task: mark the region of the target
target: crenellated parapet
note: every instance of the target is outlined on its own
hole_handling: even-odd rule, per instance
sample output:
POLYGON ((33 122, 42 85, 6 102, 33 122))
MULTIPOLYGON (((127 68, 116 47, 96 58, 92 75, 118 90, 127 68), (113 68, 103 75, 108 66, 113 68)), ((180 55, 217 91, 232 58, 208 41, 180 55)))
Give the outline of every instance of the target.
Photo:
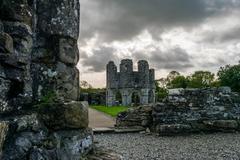
POLYGON ((106 69, 107 73, 107 88, 116 88, 118 83, 118 80, 117 67, 114 63, 115 62, 111 61, 107 64, 107 71, 106 69))

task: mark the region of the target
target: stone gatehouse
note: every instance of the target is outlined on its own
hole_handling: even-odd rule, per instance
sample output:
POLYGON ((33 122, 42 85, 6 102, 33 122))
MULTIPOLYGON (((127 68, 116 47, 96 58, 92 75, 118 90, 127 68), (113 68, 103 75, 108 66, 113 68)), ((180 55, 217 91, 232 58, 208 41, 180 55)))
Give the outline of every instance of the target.
POLYGON ((112 60, 107 65, 107 90, 106 92, 107 106, 112 106, 122 104, 120 105, 128 106, 134 104, 145 104, 154 103, 155 101, 155 73, 154 69, 149 69, 149 65, 147 61, 141 59, 138 63, 138 71, 133 71, 133 64, 132 60, 128 59, 125 59, 121 61, 120 68, 120 72, 117 71, 117 67, 112 60))

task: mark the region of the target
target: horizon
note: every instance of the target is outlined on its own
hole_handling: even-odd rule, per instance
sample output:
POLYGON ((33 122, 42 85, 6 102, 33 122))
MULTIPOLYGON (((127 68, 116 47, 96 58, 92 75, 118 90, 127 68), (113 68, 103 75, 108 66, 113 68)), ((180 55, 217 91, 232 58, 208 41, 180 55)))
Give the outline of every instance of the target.
POLYGON ((94 87, 101 88, 105 87, 106 79, 106 75, 105 68, 108 61, 113 60, 118 67, 121 59, 133 59, 134 68, 136 68, 136 62, 142 59, 147 60, 151 68, 155 68, 155 73, 156 79, 164 77, 172 70, 178 71, 183 75, 189 75, 198 70, 210 71, 216 73, 220 67, 230 64, 237 64, 240 59, 240 31, 240 21, 239 19, 240 13, 239 9, 240 5, 240 1, 222 1, 216 0, 210 1, 206 0, 198 1, 184 0, 180 4, 178 0, 164 1, 153 0, 151 3, 143 0, 134 0, 130 1, 124 0, 120 1, 108 0, 82 0, 81 7, 81 31, 79 43, 80 60, 78 66, 80 73, 80 81, 85 80, 94 87))

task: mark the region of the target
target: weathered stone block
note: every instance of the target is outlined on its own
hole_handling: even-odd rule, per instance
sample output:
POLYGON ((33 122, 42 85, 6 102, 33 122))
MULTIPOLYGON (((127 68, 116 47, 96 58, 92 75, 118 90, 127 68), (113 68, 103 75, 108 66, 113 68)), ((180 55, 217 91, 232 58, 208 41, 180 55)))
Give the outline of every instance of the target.
POLYGON ((52 35, 58 35, 62 36, 71 37, 75 39, 77 39, 79 35, 79 18, 80 13, 79 9, 80 9, 79 1, 73 0, 39 0, 37 4, 37 8, 38 20, 37 24, 39 29, 40 29, 40 33, 52 35))
POLYGON ((170 96, 183 95, 184 88, 183 90, 183 88, 180 88, 176 89, 171 89, 167 90, 169 91, 168 95, 170 96))
POLYGON ((34 85, 33 84, 34 95, 35 99, 41 99, 41 97, 45 96, 50 93, 48 92, 52 92, 54 91, 57 95, 58 97, 67 100, 78 100, 79 98, 79 71, 75 68, 68 66, 61 62, 56 63, 58 64, 54 64, 47 66, 44 64, 34 64, 32 67, 32 71, 34 75, 33 77, 33 81, 34 85))
POLYGON ((52 134, 48 137, 48 143, 51 144, 51 148, 49 145, 47 148, 45 144, 44 147, 36 147, 32 148, 29 154, 29 159, 32 160, 46 159, 47 160, 53 159, 66 160, 78 160, 80 159, 93 149, 93 134, 91 130, 89 129, 85 129, 81 130, 75 130, 59 131, 52 134))
POLYGON ((48 128, 52 130, 71 129, 78 129, 87 128, 88 126, 88 106, 86 103, 71 101, 73 102, 63 103, 56 103, 48 104, 50 103, 42 104, 41 104, 37 106, 40 110, 41 115, 40 116, 43 122, 47 127, 48 128))
MULTIPOLYGON (((10 88, 10 81, 5 79, 6 78, 1 78, 1 75, 0 77, 0 93, 1 91, 0 98, 0 114, 6 112, 10 110, 9 106, 8 105, 8 98, 7 100, 9 90, 10 88)), ((1 70, 1 66, 0 68, 1 70)))
POLYGON ((7 137, 8 132, 9 128, 9 126, 7 122, 2 122, 4 121, 0 122, 0 159, 1 157, 3 146, 7 137))
POLYGON ((27 130, 30 131, 39 131, 42 127, 43 129, 43 126, 39 120, 37 116, 37 114, 30 114, 32 115, 27 115, 16 117, 15 117, 13 121, 14 121, 16 128, 16 132, 27 131, 27 130))
POLYGON ((190 125, 184 124, 163 124, 161 125, 157 125, 156 128, 157 133, 162 134, 173 134, 182 133, 186 133, 191 132, 191 128, 192 129, 190 125))
POLYGON ((78 63, 79 58, 79 54, 77 44, 77 40, 68 38, 69 39, 63 38, 62 37, 59 41, 59 60, 64 63, 66 64, 75 65, 78 63))
POLYGON ((23 22, 29 24, 31 24, 31 21, 32 15, 30 7, 28 5, 28 1, 26 0, 1 0, 0 7, 0 19, 4 20, 13 21, 18 21, 23 22))
POLYGON ((7 35, 9 34, 4 33, 0 33, 0 53, 13 53, 13 41, 11 37, 12 36, 7 35))
POLYGON ((56 79, 56 87, 57 93, 58 93, 60 97, 64 97, 66 99, 74 100, 78 100, 79 98, 79 70, 78 72, 77 68, 73 68, 68 66, 63 63, 59 62, 56 67, 56 74, 57 72, 56 79))
MULTIPOLYGON (((18 57, 14 60, 17 61, 19 56, 20 59, 21 57, 22 56, 30 57, 30 54, 32 50, 33 41, 32 36, 32 30, 30 26, 25 24, 26 23, 14 22, 3 22, 4 26, 4 32, 8 33, 12 38, 13 39, 14 49, 16 53, 15 56, 18 57)), ((29 62, 24 62, 27 63, 29 62)), ((27 60, 29 60, 28 58, 27 60)))
POLYGON ((218 129, 236 129, 238 128, 238 124, 236 120, 211 120, 213 121, 209 120, 211 121, 203 121, 203 122, 206 126, 218 129))

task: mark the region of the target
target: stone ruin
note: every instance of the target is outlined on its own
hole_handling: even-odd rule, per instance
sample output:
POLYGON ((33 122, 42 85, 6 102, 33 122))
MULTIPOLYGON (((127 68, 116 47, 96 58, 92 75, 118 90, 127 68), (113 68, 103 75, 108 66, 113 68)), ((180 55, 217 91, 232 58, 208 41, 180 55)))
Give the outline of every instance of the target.
POLYGON ((155 76, 154 69, 149 69, 149 65, 147 61, 143 60, 139 61, 138 64, 138 71, 133 71, 133 64, 132 60, 126 59, 125 59, 121 61, 120 68, 120 72, 117 71, 117 68, 114 62, 110 61, 107 65, 107 88, 106 99, 107 106, 112 106, 121 104, 125 106, 129 106, 133 103, 141 104, 145 104, 154 103, 155 101, 155 76), (117 98, 118 94, 120 98, 117 98))
POLYGON ((79 1, 73 0, 1 0, 0 3, 0 100, 0 159, 3 160, 51 160, 55 159, 62 160, 78 160, 92 149, 93 143, 92 131, 88 127, 88 111, 87 104, 79 102, 79 74, 76 67, 79 57, 77 42, 79 31, 80 6, 79 1))
POLYGON ((161 102, 153 105, 149 105, 141 106, 119 114, 117 118, 117 127, 141 127, 147 129, 147 128, 156 133, 163 135, 167 135, 180 133, 180 134, 201 132, 232 131, 240 131, 240 97, 238 93, 231 92, 231 89, 227 87, 220 88, 198 89, 174 89, 169 91, 168 97, 161 102))

